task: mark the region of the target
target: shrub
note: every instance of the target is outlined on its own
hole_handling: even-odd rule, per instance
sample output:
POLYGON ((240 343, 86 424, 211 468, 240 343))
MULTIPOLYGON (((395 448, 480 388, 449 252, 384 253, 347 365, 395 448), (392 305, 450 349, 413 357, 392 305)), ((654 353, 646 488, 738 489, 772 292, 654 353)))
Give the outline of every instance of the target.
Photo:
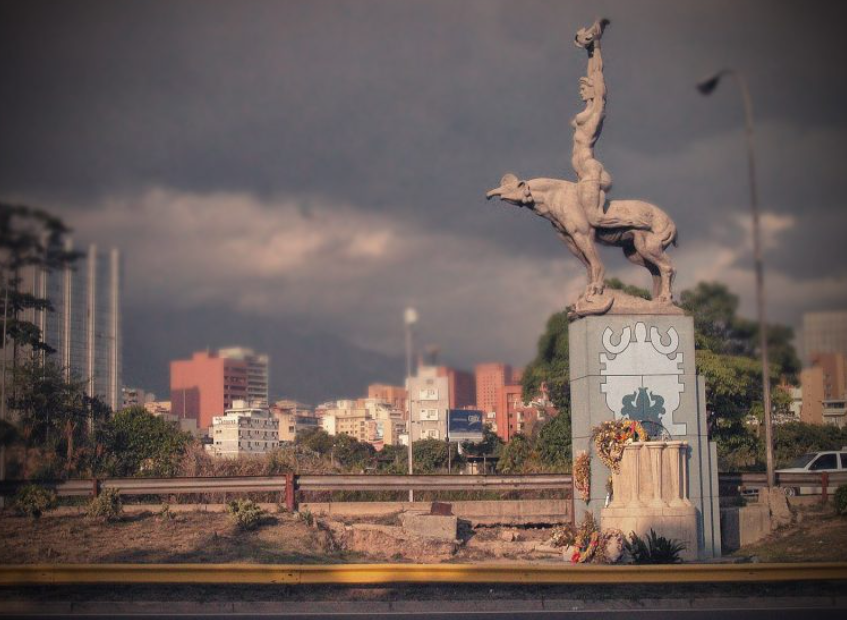
POLYGON ((265 515, 265 511, 257 504, 251 500, 243 499, 236 499, 227 503, 227 511, 233 520, 240 529, 247 530, 251 530, 259 526, 265 515))
POLYGON ((29 484, 22 487, 15 496, 14 505, 16 511, 21 515, 36 518, 40 517, 44 511, 48 510, 55 507, 57 503, 57 498, 55 492, 33 484, 29 484))
POLYGON ((628 539, 624 539, 624 546, 636 564, 669 564, 681 562, 680 554, 686 547, 681 541, 658 536, 652 528, 644 541, 634 532, 630 532, 628 539))
POLYGON ((165 503, 162 507, 156 514, 159 520, 166 522, 176 520, 177 516, 171 509, 170 504, 165 503))
POLYGON ((834 503, 837 514, 842 515, 847 514, 847 485, 842 485, 837 488, 833 498, 834 503))
POLYGON ((299 518, 307 525, 311 527, 314 523, 314 518, 311 512, 307 509, 300 511, 298 513, 299 518))
POLYGON ((92 518, 100 520, 104 522, 111 522, 119 519, 122 512, 122 504, 119 490, 115 488, 105 488, 98 495, 89 502, 87 510, 87 515, 92 518))

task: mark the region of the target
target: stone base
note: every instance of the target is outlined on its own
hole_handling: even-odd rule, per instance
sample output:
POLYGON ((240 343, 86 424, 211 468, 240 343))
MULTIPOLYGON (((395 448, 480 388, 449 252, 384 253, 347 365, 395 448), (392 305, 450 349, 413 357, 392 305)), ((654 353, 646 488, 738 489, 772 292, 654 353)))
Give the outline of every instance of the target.
POLYGON ((684 311, 671 302, 662 302, 654 300, 646 300, 615 289, 606 289, 602 294, 589 297, 580 297, 574 305, 570 313, 570 318, 574 318, 595 315, 669 315, 680 316, 684 315, 684 311))
POLYGON ((698 517, 696 508, 691 504, 677 507, 662 506, 652 507, 648 505, 641 507, 628 506, 624 508, 609 507, 601 509, 601 529, 617 528, 626 536, 633 532, 643 539, 648 535, 651 528, 657 535, 670 539, 675 539, 686 545, 680 556, 684 560, 689 561, 698 560, 698 544, 697 529, 698 517))
POLYGON ((457 537, 458 518, 453 515, 438 515, 424 514, 413 512, 408 512, 400 515, 403 531, 408 534, 424 538, 436 539, 446 541, 455 541, 457 537))

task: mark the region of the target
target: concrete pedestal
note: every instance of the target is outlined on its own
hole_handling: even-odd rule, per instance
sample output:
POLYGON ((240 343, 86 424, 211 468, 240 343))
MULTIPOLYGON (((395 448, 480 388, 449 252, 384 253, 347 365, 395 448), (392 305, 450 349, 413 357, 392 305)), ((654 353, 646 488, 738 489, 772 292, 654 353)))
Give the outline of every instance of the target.
POLYGON ((698 558, 698 511, 688 498, 687 443, 679 441, 652 441, 632 444, 625 447, 620 465, 620 471, 612 475, 614 493, 611 503, 600 511, 601 528, 619 528, 625 535, 632 531, 644 538, 652 528, 660 536, 681 541, 686 547, 680 555, 684 560, 693 560, 698 558))
POLYGON ((684 316, 640 315, 601 315, 576 319, 569 327, 570 371, 573 456, 584 450, 591 454, 591 489, 589 501, 576 500, 576 519, 580 520, 587 509, 598 518, 606 500, 606 483, 611 473, 598 458, 591 439, 592 428, 604 421, 625 418, 656 422, 667 430, 672 440, 686 442, 688 448, 685 463, 689 478, 688 499, 697 512, 697 557, 703 559, 720 556, 720 535, 716 448, 707 435, 704 380, 696 374, 693 319, 684 316))

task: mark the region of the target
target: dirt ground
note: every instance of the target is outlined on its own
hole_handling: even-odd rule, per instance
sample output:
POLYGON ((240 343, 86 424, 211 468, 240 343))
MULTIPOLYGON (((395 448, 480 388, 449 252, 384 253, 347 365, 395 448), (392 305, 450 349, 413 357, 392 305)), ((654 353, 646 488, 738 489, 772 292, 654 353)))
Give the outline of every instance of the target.
POLYGON ((37 520, 7 515, 0 516, 0 555, 5 563, 102 563, 125 562, 152 563, 215 563, 238 562, 265 563, 322 563, 344 561, 345 556, 335 551, 326 532, 309 526, 297 516, 285 513, 269 515, 262 526, 252 531, 240 531, 225 513, 194 512, 179 514, 173 519, 165 520, 152 513, 126 515, 119 521, 107 524, 94 521, 82 515, 44 516, 37 520))
MULTIPOLYGON (((411 538, 396 538, 383 532, 396 529, 397 517, 327 522, 321 518, 311 525, 295 513, 268 514, 263 524, 254 531, 240 531, 225 513, 203 512, 178 513, 173 519, 164 519, 154 513, 127 514, 118 522, 105 524, 81 515, 48 515, 35 520, 7 513, 0 514, 0 555, 3 563, 219 563, 236 562, 259 563, 330 563, 382 561, 403 562, 481 562, 503 560, 543 562, 562 562, 561 556, 540 550, 552 531, 549 527, 472 527, 466 522, 460 521, 457 543, 434 542, 411 538)), ((769 562, 847 561, 847 517, 836 516, 832 508, 810 505, 795 509, 796 523, 776 532, 762 542, 741 549, 732 555, 739 561, 748 559, 769 562)))
POLYGON ((528 559, 561 561, 560 556, 532 552, 550 537, 550 528, 470 528, 469 524, 460 522, 458 543, 430 541, 411 537, 404 539, 382 534, 378 529, 396 531, 397 517, 390 517, 374 520, 349 520, 345 522, 330 522, 320 519, 310 525, 295 513, 268 514, 260 527, 251 531, 240 531, 225 513, 199 512, 178 513, 173 519, 165 519, 151 512, 126 514, 116 523, 103 523, 81 515, 47 515, 36 520, 4 513, 0 518, 0 555, 5 563, 104 563, 127 562, 150 563, 218 563, 237 562, 260 563, 319 563, 379 561, 472 562, 500 559, 528 559), (367 529, 350 530, 357 522, 367 529))
POLYGON ((794 507, 795 523, 779 529, 758 543, 744 547, 732 554, 737 557, 753 557, 763 562, 800 562, 847 561, 847 515, 841 516, 836 515, 831 505, 825 506, 816 503, 794 507))

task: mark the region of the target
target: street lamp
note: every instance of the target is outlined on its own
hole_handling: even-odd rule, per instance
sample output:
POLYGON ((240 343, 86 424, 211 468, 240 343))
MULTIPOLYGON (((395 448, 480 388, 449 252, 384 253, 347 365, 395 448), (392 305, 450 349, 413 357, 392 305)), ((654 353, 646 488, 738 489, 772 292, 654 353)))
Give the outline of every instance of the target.
MULTIPOLYGON (((411 307, 407 307, 404 312, 405 337, 406 351, 406 381, 407 397, 408 423, 407 427, 408 445, 408 473, 411 477, 413 473, 413 450, 411 406, 411 387, 413 346, 413 327, 418 321, 418 315, 417 310, 411 307)), ((412 488, 409 489, 409 503, 414 502, 414 492, 412 488)))
POLYGON ((735 79, 741 92, 745 111, 746 137, 748 156, 748 170, 752 219, 752 227, 756 288, 756 298, 760 337, 760 344, 763 378, 763 399, 766 449, 767 482, 769 491, 775 486, 771 406, 770 381, 764 295, 764 278, 762 252, 760 236, 760 221, 756 180, 753 138, 753 121, 752 102, 748 86, 743 74, 733 69, 725 69, 697 83, 697 89, 706 96, 714 91, 723 77, 729 75, 735 79))

